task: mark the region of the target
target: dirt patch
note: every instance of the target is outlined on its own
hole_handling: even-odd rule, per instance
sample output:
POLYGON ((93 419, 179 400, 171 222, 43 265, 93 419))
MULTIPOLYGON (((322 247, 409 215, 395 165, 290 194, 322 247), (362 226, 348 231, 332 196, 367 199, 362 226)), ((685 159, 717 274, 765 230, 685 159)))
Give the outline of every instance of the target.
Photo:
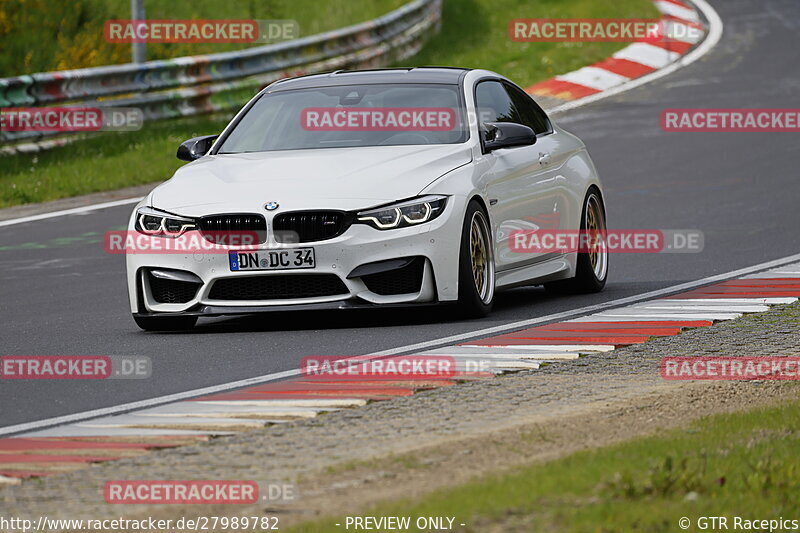
POLYGON ((658 361, 667 356, 800 356, 800 306, 792 304, 710 327, 686 331, 674 337, 658 337, 646 343, 545 366, 538 370, 472 382, 326 414, 313 419, 289 422, 258 430, 96 465, 84 470, 0 488, 0 516, 79 518, 236 516, 279 515, 282 528, 299 521, 347 512, 354 515, 380 500, 422 496, 436 489, 462 483, 478 475, 506 470, 525 463, 550 460, 586 448, 601 446, 679 426, 702 416, 766 405, 798 396, 797 383, 759 382, 678 382, 661 380, 658 361), (101 493, 107 480, 171 480, 214 479, 297 482, 301 498, 290 505, 214 506, 122 506, 105 504, 101 493))
POLYGON ((378 460, 353 463, 301 480, 302 506, 296 505, 284 518, 286 525, 301 519, 340 516, 344 510, 352 516, 381 501, 421 496, 434 490, 461 484, 479 476, 502 472, 521 465, 556 459, 584 449, 599 447, 684 426, 691 421, 710 415, 744 410, 777 404, 798 398, 800 389, 796 383, 762 382, 742 382, 710 383, 675 384, 669 391, 652 392, 616 405, 600 402, 583 405, 572 414, 558 417, 542 415, 540 421, 426 447, 378 460))

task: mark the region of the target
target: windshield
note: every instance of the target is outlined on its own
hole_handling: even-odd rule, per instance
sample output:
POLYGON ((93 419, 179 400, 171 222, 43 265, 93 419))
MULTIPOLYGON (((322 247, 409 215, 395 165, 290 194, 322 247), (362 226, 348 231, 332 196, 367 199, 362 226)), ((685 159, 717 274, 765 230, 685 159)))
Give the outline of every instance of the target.
POLYGON ((408 145, 452 144, 464 142, 467 136, 457 85, 433 84, 396 84, 392 85, 354 85, 298 89, 262 95, 237 124, 220 146, 218 154, 345 147, 408 145))

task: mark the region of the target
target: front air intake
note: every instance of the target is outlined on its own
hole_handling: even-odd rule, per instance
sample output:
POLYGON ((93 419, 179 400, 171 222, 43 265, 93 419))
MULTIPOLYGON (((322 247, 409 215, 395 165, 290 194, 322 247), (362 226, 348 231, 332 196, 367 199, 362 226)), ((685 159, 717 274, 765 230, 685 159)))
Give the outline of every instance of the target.
POLYGON ((372 274, 362 275, 360 278, 371 292, 381 295, 393 295, 418 293, 421 289, 425 261, 423 257, 417 257, 410 260, 405 266, 372 274))
POLYGON ((272 223, 277 242, 296 242, 303 243, 327 240, 340 235, 348 228, 352 221, 351 215, 341 211, 299 211, 279 214, 273 219, 272 223), (287 235, 286 239, 281 235, 287 235))
POLYGON ((253 301, 295 299, 334 296, 350 294, 348 289, 338 276, 331 274, 315 274, 301 275, 294 274, 290 275, 272 275, 246 276, 220 279, 214 282, 208 297, 210 300, 253 301))
POLYGON ((169 279, 155 276, 152 272, 148 272, 147 278, 151 294, 154 301, 158 303, 181 304, 191 301, 195 296, 201 284, 196 282, 173 279, 169 279))
POLYGON ((216 244, 240 244, 251 242, 254 238, 259 244, 267 241, 267 225, 266 220, 261 214, 221 214, 202 217, 199 222, 199 228, 205 239, 216 244))

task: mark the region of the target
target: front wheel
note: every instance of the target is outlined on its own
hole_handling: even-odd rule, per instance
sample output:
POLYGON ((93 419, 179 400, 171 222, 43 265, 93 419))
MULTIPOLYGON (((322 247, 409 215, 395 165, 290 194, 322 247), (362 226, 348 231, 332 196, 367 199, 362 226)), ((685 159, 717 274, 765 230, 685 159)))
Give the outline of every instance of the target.
POLYGON ((187 316, 163 317, 159 316, 155 317, 141 316, 133 315, 134 320, 139 327, 146 331, 177 331, 188 330, 194 327, 198 318, 194 316, 187 316))
POLYGON ((487 216, 478 201, 472 200, 468 205, 462 229, 459 259, 459 301, 458 305, 460 314, 465 317, 476 318, 486 316, 492 309, 495 290, 495 265, 492 240, 487 216))
POLYGON ((606 282, 608 270, 608 248, 606 240, 606 229, 605 208, 599 192, 596 188, 592 187, 587 194, 583 207, 580 228, 582 234, 588 235, 588 249, 578 251, 575 277, 569 279, 546 283, 545 288, 550 292, 563 294, 592 293, 602 291, 606 282))

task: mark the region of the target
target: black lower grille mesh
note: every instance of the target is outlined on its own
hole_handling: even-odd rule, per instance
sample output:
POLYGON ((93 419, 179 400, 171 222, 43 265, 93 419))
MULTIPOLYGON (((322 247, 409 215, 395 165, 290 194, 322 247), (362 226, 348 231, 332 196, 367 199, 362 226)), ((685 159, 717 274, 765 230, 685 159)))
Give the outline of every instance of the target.
POLYGON ((184 281, 173 280, 158 278, 148 273, 148 279, 151 293, 155 302, 160 303, 186 303, 192 300, 201 284, 184 281))
POLYGON ((421 287, 424 264, 424 258, 417 257, 407 265, 401 268, 379 273, 366 275, 360 278, 371 292, 381 295, 387 295, 406 294, 419 292, 421 287))
POLYGON ((218 300, 266 300, 320 297, 348 294, 347 288, 338 276, 331 274, 315 274, 311 275, 281 275, 255 276, 220 279, 215 282, 209 294, 209 299, 218 300))

